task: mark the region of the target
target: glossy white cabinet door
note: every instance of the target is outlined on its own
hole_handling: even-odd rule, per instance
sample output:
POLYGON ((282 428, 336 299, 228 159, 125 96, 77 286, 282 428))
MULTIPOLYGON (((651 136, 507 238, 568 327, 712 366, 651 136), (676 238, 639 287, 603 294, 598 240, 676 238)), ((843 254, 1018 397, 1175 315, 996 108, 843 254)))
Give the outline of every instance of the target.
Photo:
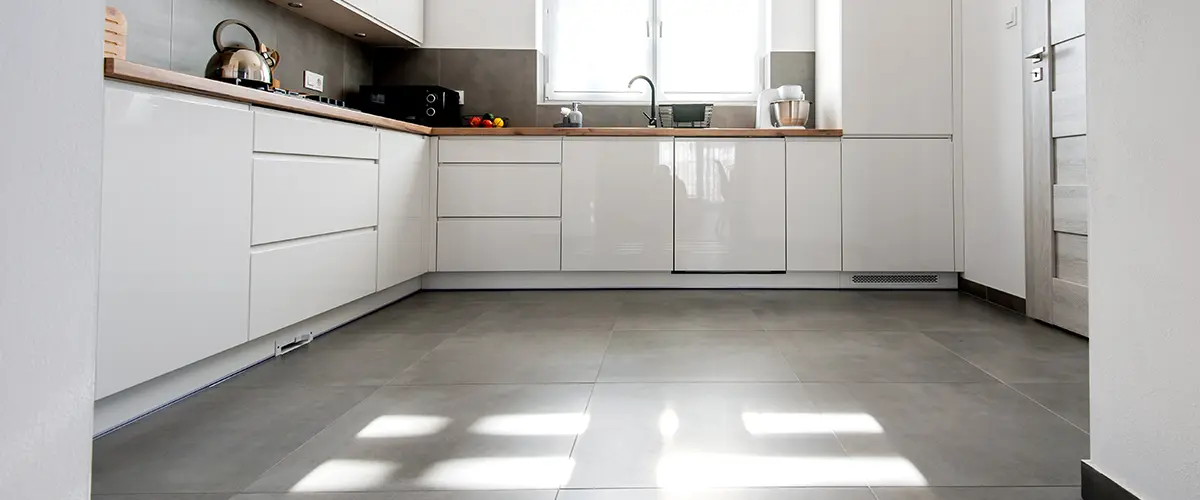
POLYGON ((671 271, 673 267, 673 180, 672 171, 674 147, 672 138, 588 139, 569 138, 564 141, 562 172, 562 270, 567 271, 671 271))
POLYGON ((838 271, 842 270, 841 183, 841 141, 836 139, 787 139, 787 267, 789 271, 838 271))
POLYGON ((955 270, 954 237, 953 149, 951 141, 944 139, 843 139, 843 214, 844 270, 859 272, 951 272, 955 270))
POLYGON ((675 271, 746 272, 785 271, 786 261, 785 143, 783 139, 698 139, 675 141, 675 271))
POLYGON ((380 291, 424 274, 426 267, 426 233, 429 202, 429 178, 431 167, 429 163, 428 138, 416 135, 390 131, 381 131, 380 145, 379 206, 377 287, 380 291))
POLYGON ((892 1, 868 0, 842 0, 842 79, 843 127, 848 135, 886 134, 895 135, 951 135, 953 131, 953 109, 952 0, 914 0, 892 1))
POLYGON ((104 397, 246 342, 249 295, 253 116, 247 106, 109 82, 106 87, 99 295, 96 398, 104 397))
POLYGON ((437 268, 438 272, 502 272, 561 271, 561 225, 559 219, 496 219, 445 219, 438 222, 437 268))
POLYGON ((250 303, 249 321, 251 338, 258 338, 371 294, 377 290, 377 232, 372 228, 257 247, 251 252, 250 303))
POLYGON ((419 44, 423 42, 424 32, 424 0, 370 0, 376 3, 376 18, 394 29, 411 38, 419 44))

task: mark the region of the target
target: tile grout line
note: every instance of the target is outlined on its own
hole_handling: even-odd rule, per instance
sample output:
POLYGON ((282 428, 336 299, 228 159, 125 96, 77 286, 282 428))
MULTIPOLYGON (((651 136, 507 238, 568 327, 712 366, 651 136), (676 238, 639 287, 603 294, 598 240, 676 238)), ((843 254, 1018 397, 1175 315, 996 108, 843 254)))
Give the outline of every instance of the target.
POLYGON ((997 376, 951 349, 947 346, 927 335, 925 331, 921 331, 920 333, 940 346, 944 349, 991 377, 996 381, 1040 407, 1068 424, 1084 433, 1086 435, 1091 436, 1088 431, 1083 429, 1060 414, 1049 408, 997 376))

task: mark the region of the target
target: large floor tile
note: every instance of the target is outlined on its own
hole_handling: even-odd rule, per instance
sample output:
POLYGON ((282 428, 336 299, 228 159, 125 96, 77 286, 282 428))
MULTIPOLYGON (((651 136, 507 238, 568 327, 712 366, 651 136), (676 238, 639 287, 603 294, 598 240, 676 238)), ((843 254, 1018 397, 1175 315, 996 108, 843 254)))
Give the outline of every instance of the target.
POLYGON ((784 382, 797 380, 786 361, 764 332, 758 331, 614 331, 597 380, 601 382, 784 382))
POLYGON ((1090 430, 1090 399, 1088 383, 1033 383, 1031 384, 1013 384, 1014 388, 1062 417, 1071 423, 1086 431, 1090 430))
POLYGON ((1017 327, 995 327, 986 330, 962 331, 926 332, 928 336, 997 378, 1007 383, 1068 382, 1082 383, 1088 381, 1088 343, 1086 339, 1054 329, 1038 325, 1017 327))
POLYGON ((499 385, 401 387, 382 388, 258 479, 246 492, 358 492, 412 490, 467 490, 554 489, 564 483, 571 472, 570 450, 577 434, 585 429, 588 421, 584 413, 592 386, 558 384, 533 386, 499 385))
MULTIPOLYGON (((623 303, 613 329, 619 331, 663 330, 762 330, 762 326, 758 319, 750 308, 734 303, 727 303, 722 299, 697 298, 693 299, 664 300, 658 301, 644 300, 623 303)), ((728 300, 742 300, 739 295, 728 300)))
POLYGON ((921 333, 913 332, 855 332, 833 331, 799 331, 795 332, 771 332, 772 337, 780 341, 787 361, 801 382, 970 382, 993 381, 993 378, 921 333))
POLYGON ((93 473, 93 491, 98 494, 113 493, 238 492, 272 466, 370 394, 373 388, 322 388, 318 387, 252 388, 217 387, 201 393, 94 442, 93 473))
POLYGON ((557 500, 877 500, 869 488, 776 488, 730 489, 702 489, 698 490, 680 489, 627 489, 565 490, 560 493, 557 500))
POLYGON ((446 338, 445 334, 373 334, 351 335, 335 331, 316 339, 313 343, 296 351, 261 364, 225 383, 234 387, 307 386, 378 386, 385 385, 423 357, 446 338))
POLYGON ((101 495, 97 494, 91 496, 91 500, 231 500, 232 494, 144 494, 122 495, 101 495))
POLYGON ((595 382, 611 334, 606 331, 585 333, 508 333, 458 334, 446 340, 398 376, 392 384, 532 383, 595 382))
MULTIPOLYGON (((873 432, 838 433, 838 438, 852 457, 897 457, 911 462, 921 474, 921 481, 932 486, 1070 486, 1079 484, 1079 462, 1088 456, 1088 438, 1086 434, 1000 382, 971 384, 805 384, 820 410, 827 413, 874 419, 880 427, 873 432)), ((871 486, 915 486, 883 480, 874 482, 871 486)))
POLYGON ((589 405, 590 427, 579 439, 572 455, 576 466, 568 488, 660 488, 810 486, 833 480, 809 466, 831 460, 850 466, 834 432, 820 416, 802 386, 797 383, 759 384, 597 384, 589 405), (786 425, 793 416, 800 423, 791 427, 786 425))
POLYGON ((893 314, 875 309, 868 303, 844 304, 762 305, 755 308, 754 312, 764 329, 771 331, 816 330, 894 331, 907 331, 913 329, 910 323, 893 314))
POLYGON ((618 302, 601 300, 589 301, 580 298, 577 303, 553 302, 513 303, 500 305, 484 313, 463 328, 460 332, 480 332, 484 333, 503 332, 610 332, 615 324, 619 306, 618 302))
POLYGON ((1079 500, 1081 490, 1077 487, 1029 488, 996 488, 874 488, 878 500, 1079 500))
POLYGON ((454 333, 466 326, 486 312, 498 307, 499 303, 480 301, 455 301, 451 299, 422 299, 426 294, 420 294, 415 297, 401 301, 341 328, 345 333, 454 333))
POLYGON ((924 331, 959 331, 989 329, 1001 326, 1012 327, 1032 324, 1032 321, 1019 314, 1001 309, 995 306, 955 292, 913 292, 892 291, 888 292, 876 292, 870 295, 874 305, 880 312, 900 318, 911 324, 914 328, 924 331))
POLYGON ((538 491, 420 491, 377 493, 301 493, 279 494, 243 494, 234 497, 230 500, 554 500, 558 490, 542 490, 538 491))

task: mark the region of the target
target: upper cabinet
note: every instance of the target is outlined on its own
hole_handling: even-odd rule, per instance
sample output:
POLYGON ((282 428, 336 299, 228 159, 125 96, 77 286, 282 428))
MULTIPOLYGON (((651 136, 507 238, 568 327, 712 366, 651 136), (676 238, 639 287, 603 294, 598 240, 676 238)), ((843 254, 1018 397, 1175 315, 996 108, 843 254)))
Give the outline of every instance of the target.
POLYGON ((881 2, 877 0, 820 0, 817 5, 818 25, 818 102, 818 125, 827 128, 843 128, 847 135, 950 136, 953 132, 953 29, 952 0, 913 0, 881 2))
POLYGON ((286 9, 369 45, 384 46, 419 47, 424 39, 424 0, 306 0, 299 2, 288 0, 269 0, 286 9))

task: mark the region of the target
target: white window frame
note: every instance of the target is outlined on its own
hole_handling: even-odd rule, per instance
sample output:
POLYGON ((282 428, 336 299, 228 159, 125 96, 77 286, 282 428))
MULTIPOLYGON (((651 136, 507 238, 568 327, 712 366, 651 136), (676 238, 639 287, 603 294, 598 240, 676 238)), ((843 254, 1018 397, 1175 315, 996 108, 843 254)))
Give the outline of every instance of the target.
MULTIPOLYGON (((664 92, 660 85, 659 45, 666 27, 660 15, 661 5, 660 0, 646 0, 652 2, 651 17, 646 22, 648 36, 653 38, 651 45, 651 67, 649 77, 655 82, 658 104, 703 102, 721 105, 756 105, 759 92, 766 88, 768 67, 767 62, 770 33, 770 9, 769 0, 737 0, 742 2, 759 4, 759 37, 756 55, 757 66, 755 90, 750 93, 702 93, 664 92)), ((540 81, 542 104, 562 104, 576 102, 587 104, 613 104, 646 105, 651 102, 648 86, 644 83, 635 84, 633 89, 614 91, 574 92, 552 91, 550 83, 552 72, 550 66, 552 58, 548 55, 555 49, 549 45, 556 39, 557 22, 551 12, 556 2, 577 0, 544 0, 543 31, 545 47, 543 79, 540 81)), ((719 27, 715 27, 714 32, 720 31, 719 27)), ((632 78, 638 75, 628 75, 632 78)))

